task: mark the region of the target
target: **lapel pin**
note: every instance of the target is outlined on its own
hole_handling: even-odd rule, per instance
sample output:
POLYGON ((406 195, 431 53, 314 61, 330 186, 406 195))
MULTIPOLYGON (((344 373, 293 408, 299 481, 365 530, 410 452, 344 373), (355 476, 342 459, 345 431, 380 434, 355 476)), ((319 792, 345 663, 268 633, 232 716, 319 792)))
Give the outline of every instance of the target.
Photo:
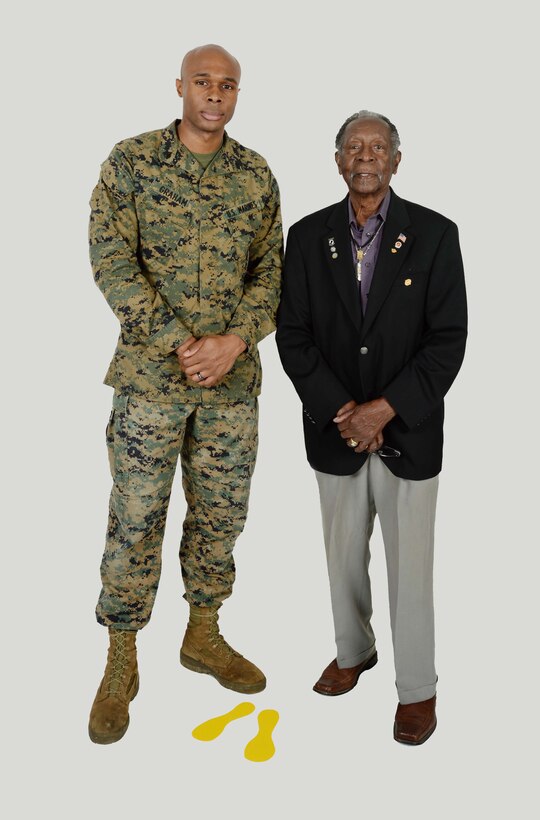
POLYGON ((398 240, 403 243, 406 241, 406 237, 404 234, 400 233, 398 237, 398 240))
POLYGON ((400 241, 396 241, 395 246, 398 249, 402 247, 402 242, 400 241))
POLYGON ((395 248, 391 248, 391 252, 395 254, 396 252, 397 254, 397 249, 395 248))
POLYGON ((409 286, 412 284, 412 279, 410 278, 408 278, 404 280, 404 285, 408 287, 409 286))
POLYGON ((330 237, 328 240, 329 249, 331 253, 332 258, 334 259, 338 258, 338 255, 335 244, 335 241, 333 237, 330 237))
POLYGON ((338 258, 338 254, 335 252, 333 253, 332 254, 332 258, 334 259, 338 258))

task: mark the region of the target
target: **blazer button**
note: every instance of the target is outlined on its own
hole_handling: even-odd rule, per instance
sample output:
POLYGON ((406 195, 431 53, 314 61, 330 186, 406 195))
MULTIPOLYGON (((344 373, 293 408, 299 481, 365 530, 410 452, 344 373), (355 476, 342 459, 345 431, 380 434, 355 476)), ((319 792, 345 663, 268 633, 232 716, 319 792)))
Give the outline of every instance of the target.
POLYGON ((366 347, 361 347, 360 350, 360 354, 362 355, 366 355, 368 352, 368 348, 366 347))

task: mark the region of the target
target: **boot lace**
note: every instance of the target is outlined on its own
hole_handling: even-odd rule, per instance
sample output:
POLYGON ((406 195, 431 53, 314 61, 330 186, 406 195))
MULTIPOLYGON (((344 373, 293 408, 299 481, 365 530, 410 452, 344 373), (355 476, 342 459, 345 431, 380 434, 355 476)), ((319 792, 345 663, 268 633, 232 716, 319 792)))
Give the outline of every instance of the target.
POLYGON ((220 655, 224 657, 241 657, 241 655, 231 647, 223 637, 219 631, 219 627, 217 621, 215 621, 210 623, 208 633, 209 641, 213 649, 220 655))
POLYGON ((126 633, 121 629, 114 637, 112 649, 113 649, 112 656, 109 663, 110 675, 109 673, 107 693, 110 695, 118 694, 122 683, 124 672, 128 663, 128 659, 126 645, 126 633))

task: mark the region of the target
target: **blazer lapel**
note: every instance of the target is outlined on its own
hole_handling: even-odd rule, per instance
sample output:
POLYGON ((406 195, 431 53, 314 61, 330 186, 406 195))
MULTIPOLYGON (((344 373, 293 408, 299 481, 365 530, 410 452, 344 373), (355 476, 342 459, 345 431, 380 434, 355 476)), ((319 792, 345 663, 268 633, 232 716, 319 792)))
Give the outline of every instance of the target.
POLYGON ((407 229, 410 224, 410 219, 403 201, 392 190, 392 195, 386 221, 383 230, 377 261, 369 294, 366 311, 362 325, 362 337, 367 333, 384 302, 395 279, 406 259, 415 238, 407 229), (401 242, 400 248, 395 247, 396 242, 401 242), (399 238, 401 234, 405 237, 404 241, 399 238))
POLYGON ((338 203, 327 220, 328 232, 323 236, 324 252, 330 272, 338 292, 356 328, 359 329, 362 323, 360 296, 352 258, 351 241, 348 223, 348 196, 338 203))

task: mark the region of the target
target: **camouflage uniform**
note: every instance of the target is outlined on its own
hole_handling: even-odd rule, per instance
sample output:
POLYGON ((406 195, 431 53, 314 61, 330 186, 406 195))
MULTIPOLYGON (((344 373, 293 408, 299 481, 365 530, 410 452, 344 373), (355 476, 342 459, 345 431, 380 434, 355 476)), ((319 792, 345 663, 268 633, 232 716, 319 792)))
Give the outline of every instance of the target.
POLYGON ((244 524, 257 443, 257 397, 262 383, 257 343, 273 330, 278 301, 282 253, 282 237, 278 187, 264 159, 225 135, 223 146, 206 171, 178 140, 175 122, 162 131, 155 131, 118 143, 105 163, 91 200, 90 253, 95 279, 121 324, 120 338, 104 382, 116 390, 107 436, 113 481, 106 548, 102 563, 103 588, 96 613, 101 624, 139 629, 148 621, 159 579, 161 544, 176 461, 180 453, 188 509, 180 553, 186 596, 191 604, 208 606, 229 596, 234 578, 233 545, 244 524), (189 336, 236 333, 248 346, 220 383, 210 389, 190 382, 181 370, 174 350, 189 336))

